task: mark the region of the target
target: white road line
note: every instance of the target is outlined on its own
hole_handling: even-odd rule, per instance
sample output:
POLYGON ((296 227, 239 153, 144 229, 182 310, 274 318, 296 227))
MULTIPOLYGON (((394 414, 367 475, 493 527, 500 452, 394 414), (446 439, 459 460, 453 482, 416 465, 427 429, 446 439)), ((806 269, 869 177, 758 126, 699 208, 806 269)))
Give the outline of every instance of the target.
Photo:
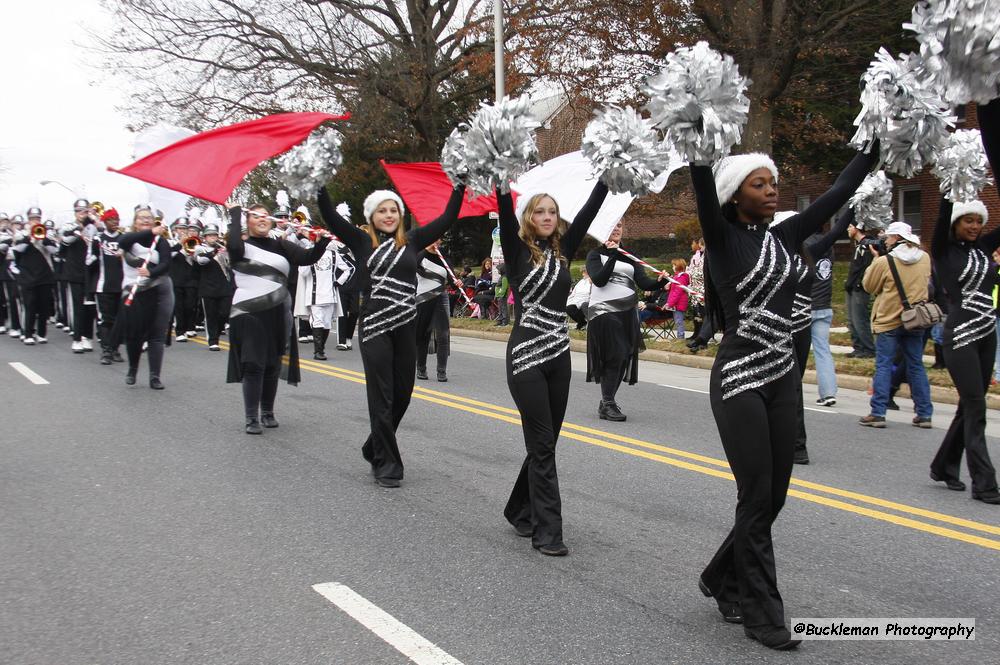
POLYGON ((338 583, 320 583, 311 587, 353 618, 418 665, 462 665, 462 663, 348 587, 338 583))
POLYGON ((39 385, 49 384, 49 382, 21 362, 9 362, 8 364, 14 369, 34 384, 39 385))
POLYGON ((828 414, 838 414, 839 412, 835 410, 828 408, 823 408, 803 407, 805 410, 828 414))
POLYGON ((697 389, 683 387, 667 384, 658 384, 659 386, 664 387, 685 391, 703 394, 709 395, 709 391, 697 389))

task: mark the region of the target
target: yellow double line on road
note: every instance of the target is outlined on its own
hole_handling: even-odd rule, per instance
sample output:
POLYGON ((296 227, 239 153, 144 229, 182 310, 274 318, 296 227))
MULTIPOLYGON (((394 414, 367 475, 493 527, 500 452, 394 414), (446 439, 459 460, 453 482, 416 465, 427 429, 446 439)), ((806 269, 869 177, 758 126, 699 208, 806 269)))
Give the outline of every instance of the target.
MULTIPOLYGON (((999 551, 1000 540, 979 534, 1000 535, 1000 526, 990 525, 793 477, 788 494, 793 497, 878 520, 999 551)), ((563 426, 561 437, 570 439, 723 479, 734 480, 727 461, 567 422, 563 426)), ((521 424, 517 410, 453 394, 416 386, 413 393, 414 398, 517 425, 521 424)), ((364 373, 300 358, 301 369, 364 385, 364 373)))

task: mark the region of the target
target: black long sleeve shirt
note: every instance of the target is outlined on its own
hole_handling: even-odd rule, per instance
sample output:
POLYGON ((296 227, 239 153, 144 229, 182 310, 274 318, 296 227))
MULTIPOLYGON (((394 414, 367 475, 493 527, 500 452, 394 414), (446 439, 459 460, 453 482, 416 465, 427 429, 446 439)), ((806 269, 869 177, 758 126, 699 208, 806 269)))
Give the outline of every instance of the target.
POLYGON ((840 215, 826 234, 817 233, 807 239, 803 247, 812 261, 811 276, 811 310, 832 309, 833 271, 833 245, 845 235, 847 228, 855 218, 854 210, 849 208, 840 215))
POLYGON ((806 239, 822 226, 849 198, 861 183, 875 161, 878 151, 874 148, 869 155, 859 153, 839 176, 830 189, 805 210, 769 230, 767 223, 750 225, 728 220, 723 216, 711 167, 692 165, 691 172, 700 222, 706 244, 706 260, 711 278, 724 315, 724 334, 716 360, 721 366, 722 399, 727 399, 776 380, 792 369, 795 363, 791 341, 791 317, 796 281, 791 257, 806 239))
POLYGON ((394 236, 380 235, 378 247, 373 247, 371 237, 363 230, 344 219, 336 210, 326 191, 321 188, 318 199, 320 212, 327 226, 351 251, 357 262, 357 269, 364 301, 362 308, 360 333, 363 342, 407 324, 416 318, 416 291, 418 256, 424 248, 440 238, 457 221, 465 191, 464 186, 454 188, 442 215, 425 225, 410 229, 406 234, 406 245, 396 248, 394 236))

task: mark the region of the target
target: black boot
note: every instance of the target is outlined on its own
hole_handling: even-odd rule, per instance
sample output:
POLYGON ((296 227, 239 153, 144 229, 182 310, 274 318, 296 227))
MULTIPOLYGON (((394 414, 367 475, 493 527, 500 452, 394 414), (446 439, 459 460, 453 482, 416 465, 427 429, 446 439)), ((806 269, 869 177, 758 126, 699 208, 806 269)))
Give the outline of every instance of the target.
POLYGON ((621 412, 615 401, 608 401, 602 399, 599 405, 599 418, 605 420, 617 422, 621 422, 626 420, 626 416, 621 412))
POLYGON ((125 380, 126 385, 134 385, 136 382, 136 378, 138 370, 138 367, 131 367, 131 365, 128 369, 125 380))
POLYGON ((260 423, 258 419, 254 417, 247 417, 245 430, 247 434, 258 435, 262 434, 263 430, 260 423))
POLYGON ((934 369, 945 369, 946 367, 944 360, 942 345, 935 343, 934 346, 934 353, 935 361, 931 368, 934 369))
POLYGON ((448 382, 447 372, 446 374, 446 368, 439 366, 436 373, 438 377, 436 377, 438 382, 448 382))
POLYGON ((107 347, 102 347, 102 351, 100 359, 100 363, 103 365, 111 365, 113 361, 111 349, 107 347))
POLYGON ((149 385, 151 389, 158 390, 163 390, 165 387, 158 376, 152 375, 149 380, 149 385))
POLYGON ((809 459, 806 445, 802 445, 801 447, 797 446, 794 450, 793 455, 793 464, 808 465, 809 463, 809 459))
POLYGON ((316 328, 313 335, 314 343, 314 359, 322 361, 326 361, 328 359, 325 353, 325 346, 329 333, 329 329, 316 328))
POLYGON ((423 380, 428 380, 428 376, 426 367, 422 367, 418 366, 416 369, 416 378, 423 380))

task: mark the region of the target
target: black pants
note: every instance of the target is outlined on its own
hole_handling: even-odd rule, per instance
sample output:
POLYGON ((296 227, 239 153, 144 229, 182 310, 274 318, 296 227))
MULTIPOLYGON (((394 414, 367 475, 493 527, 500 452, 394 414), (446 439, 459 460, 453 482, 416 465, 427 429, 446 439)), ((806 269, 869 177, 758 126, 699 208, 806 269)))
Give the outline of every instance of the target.
POLYGON ((997 489, 996 473, 989 456, 985 435, 986 419, 986 393, 990 385, 996 349, 996 336, 992 333, 984 338, 957 349, 947 344, 943 349, 945 363, 959 394, 959 403, 953 420, 931 465, 931 470, 944 478, 958 480, 962 454, 964 449, 972 482, 972 491, 977 493, 988 492, 997 489))
POLYGON ((587 323, 586 317, 581 308, 575 305, 568 305, 566 308, 566 312, 577 325, 581 327, 586 325, 587 323))
POLYGON ((711 373, 710 396, 713 412, 727 458, 736 480, 738 493, 734 527, 702 574, 703 580, 719 601, 740 603, 746 627, 784 626, 783 604, 777 586, 771 527, 785 502, 793 464, 795 433, 787 424, 794 421, 800 380, 794 369, 775 381, 722 401, 720 380, 721 362, 716 362, 711 373))
POLYGON ((136 294, 136 302, 132 306, 138 306, 138 298, 151 298, 154 302, 149 304, 154 310, 147 329, 131 331, 125 340, 128 363, 130 371, 137 371, 142 352, 143 343, 147 343, 149 374, 150 378, 161 376, 165 344, 171 317, 174 311, 174 296, 169 279, 145 291, 141 291, 136 294))
POLYGON ((94 323, 96 315, 96 307, 92 304, 84 304, 86 299, 84 284, 69 282, 71 314, 73 329, 73 341, 79 341, 83 338, 91 339, 94 335, 94 323))
POLYGON ((96 295, 97 303, 98 321, 97 330, 102 348, 110 350, 117 347, 112 345, 112 334, 122 303, 122 298, 121 293, 100 293, 96 295))
POLYGON ((433 331, 435 339, 438 371, 443 372, 447 370, 447 360, 450 353, 450 321, 449 300, 446 293, 442 292, 439 296, 419 305, 417 309, 416 335, 417 361, 417 367, 426 369, 429 342, 433 331))
POLYGON ((361 343, 361 354, 365 371, 366 386, 371 432, 362 449, 364 458, 371 463, 375 478, 399 480, 403 478, 404 469, 395 432, 405 414, 411 399, 415 377, 416 355, 415 322, 405 325, 361 343))
POLYGON ((811 345, 811 328, 807 327, 806 329, 793 334, 793 343, 799 379, 799 385, 797 405, 797 431, 795 445, 796 450, 806 450, 807 436, 804 419, 804 401, 801 380, 805 372, 811 345))
POLYGON ((228 318, 231 307, 231 298, 227 297, 202 297, 202 305, 205 316, 205 329, 209 345, 218 345, 220 335, 228 318))
POLYGON ((339 317, 337 327, 339 344, 346 344, 347 341, 353 338, 358 320, 360 307, 359 300, 359 293, 355 291, 341 293, 342 299, 341 303, 343 315, 339 317))
MULTIPOLYGON (((261 413, 273 415, 280 372, 280 365, 261 367, 255 364, 245 363, 242 367, 242 386, 246 419, 259 419, 261 413)), ((209 310, 206 309, 206 317, 209 310)))
POLYGON ((7 281, 2 283, 2 289, 5 295, 6 311, 0 321, 0 325, 6 325, 11 330, 21 330, 20 306, 17 283, 13 281, 7 281))
POLYGON ((696 336, 696 340, 706 344, 713 339, 715 331, 712 322, 712 317, 705 315, 702 325, 696 336))
POLYGON ((35 334, 41 337, 46 337, 48 318, 53 312, 53 299, 52 284, 44 284, 44 285, 21 287, 21 294, 24 307, 25 320, 22 332, 25 337, 35 334))
POLYGON ((567 406, 571 373, 571 360, 568 352, 546 362, 512 375, 508 346, 507 380, 509 389, 521 416, 523 434, 527 453, 504 511, 505 518, 518 529, 533 529, 532 544, 537 547, 562 544, 563 540, 560 493, 557 474, 555 450, 567 406))
POLYGON ((56 281, 53 287, 53 293, 54 313, 58 323, 61 323, 64 327, 69 325, 69 292, 68 283, 61 281, 56 281))
POLYGON ((196 287, 174 287, 174 306, 175 334, 179 335, 187 332, 195 330, 196 322, 196 315, 198 296, 196 287))

